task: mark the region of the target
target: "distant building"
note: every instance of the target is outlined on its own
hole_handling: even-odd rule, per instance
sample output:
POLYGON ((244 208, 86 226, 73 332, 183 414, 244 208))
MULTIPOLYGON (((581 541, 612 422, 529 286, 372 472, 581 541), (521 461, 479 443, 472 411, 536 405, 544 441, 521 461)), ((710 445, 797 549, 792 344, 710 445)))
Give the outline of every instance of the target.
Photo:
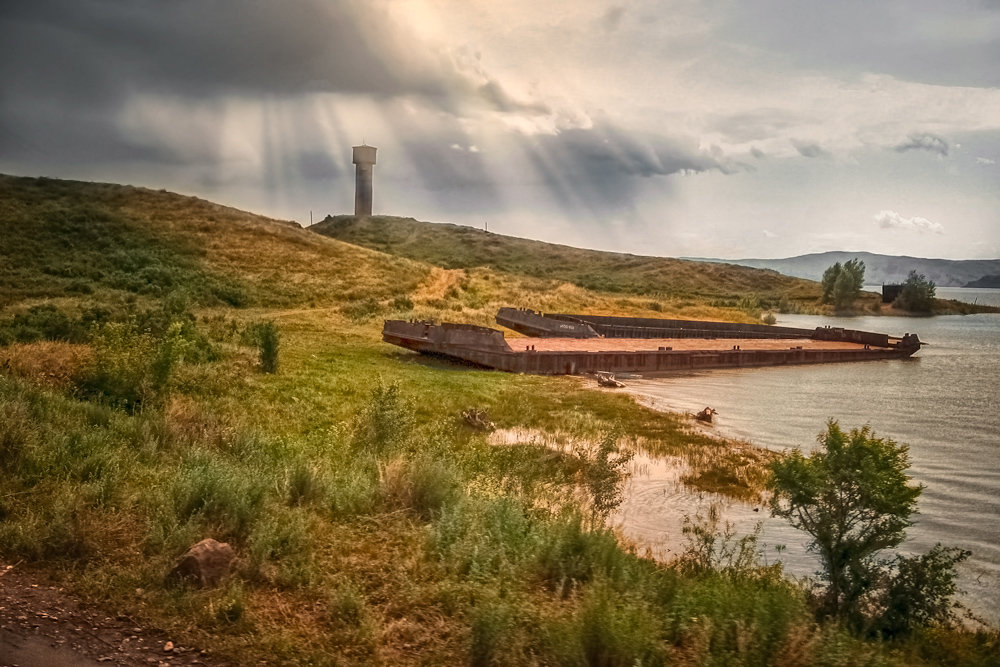
POLYGON ((903 284, 882 284, 882 303, 892 303, 899 295, 903 287, 903 284))
POLYGON ((373 185, 373 167, 376 162, 376 148, 365 145, 353 147, 353 162, 356 166, 355 216, 359 217, 372 215, 373 185))

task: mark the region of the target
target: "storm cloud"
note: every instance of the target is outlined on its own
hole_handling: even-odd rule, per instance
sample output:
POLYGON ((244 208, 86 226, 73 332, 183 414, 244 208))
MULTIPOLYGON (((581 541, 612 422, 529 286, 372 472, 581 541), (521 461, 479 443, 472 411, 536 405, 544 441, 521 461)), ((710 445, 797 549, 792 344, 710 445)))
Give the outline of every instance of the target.
MULTIPOLYGON (((1000 13, 980 2, 942 8, 927 0, 870 4, 765 0, 752 8, 734 0, 663 5, 659 0, 589 0, 561 5, 558 12, 532 2, 498 3, 487 0, 284 0, 277 2, 226 0, 8 0, 0 5, 0 171, 166 187, 275 216, 309 220, 310 212, 343 212, 354 202, 350 147, 364 141, 379 148, 375 193, 376 211, 428 219, 503 225, 560 242, 583 238, 589 245, 672 254, 718 254, 707 245, 725 242, 730 253, 812 251, 872 237, 870 218, 886 192, 897 193, 930 219, 949 220, 949 242, 1000 248, 994 214, 1000 205, 991 175, 1000 129, 1000 88, 993 87, 1000 13), (747 232, 747 220, 766 220, 774 243, 758 248, 761 234, 747 232), (833 238, 823 230, 844 227, 850 219, 855 229, 833 238), (914 160, 914 150, 940 159, 914 160)), ((937 252, 932 234, 881 234, 896 252, 937 252)), ((933 224, 897 215, 884 217, 886 228, 934 231, 933 224)))

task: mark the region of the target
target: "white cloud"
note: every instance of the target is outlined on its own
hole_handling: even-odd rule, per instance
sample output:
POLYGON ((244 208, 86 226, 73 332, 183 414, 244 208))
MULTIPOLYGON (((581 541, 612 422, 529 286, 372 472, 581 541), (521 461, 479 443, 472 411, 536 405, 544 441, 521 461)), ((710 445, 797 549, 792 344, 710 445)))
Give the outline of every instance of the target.
POLYGON ((940 223, 932 222, 926 218, 916 217, 906 218, 897 212, 892 210, 883 210, 874 216, 874 220, 882 229, 898 229, 910 231, 925 232, 932 232, 937 234, 941 234, 945 231, 943 227, 940 223))
POLYGON ((994 159, 983 157, 977 157, 976 160, 977 164, 985 165, 989 166, 990 165, 994 165, 997 163, 994 159))

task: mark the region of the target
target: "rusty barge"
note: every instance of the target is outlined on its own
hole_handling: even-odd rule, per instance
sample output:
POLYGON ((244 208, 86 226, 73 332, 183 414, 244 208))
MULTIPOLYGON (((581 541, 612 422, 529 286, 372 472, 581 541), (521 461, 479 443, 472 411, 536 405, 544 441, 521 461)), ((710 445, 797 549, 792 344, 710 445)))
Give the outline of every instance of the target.
POLYGON ((530 310, 501 308, 496 322, 525 336, 508 340, 499 329, 466 324, 392 320, 385 321, 382 340, 411 350, 505 371, 538 374, 576 374, 602 371, 651 373, 670 371, 771 366, 909 358, 922 346, 915 333, 896 338, 885 334, 830 327, 811 329, 717 322, 536 313, 530 310))

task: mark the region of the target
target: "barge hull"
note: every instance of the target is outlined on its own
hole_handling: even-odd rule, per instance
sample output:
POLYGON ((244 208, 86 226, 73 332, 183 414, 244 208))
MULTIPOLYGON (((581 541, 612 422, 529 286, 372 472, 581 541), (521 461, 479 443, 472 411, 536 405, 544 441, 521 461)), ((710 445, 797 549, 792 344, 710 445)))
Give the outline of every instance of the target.
POLYGON ((555 348, 566 348, 566 339, 521 339, 527 349, 514 351, 498 330, 468 325, 446 324, 438 325, 420 322, 386 321, 383 331, 383 341, 419 352, 444 356, 465 362, 510 372, 541 374, 575 374, 599 371, 649 373, 706 369, 741 368, 896 359, 905 359, 916 350, 893 347, 874 348, 867 345, 841 342, 806 341, 793 339, 782 341, 772 339, 757 349, 742 349, 742 343, 730 349, 670 349, 669 340, 602 340, 599 344, 615 349, 543 349, 547 346, 555 348), (657 349, 635 349, 658 342, 657 349))

